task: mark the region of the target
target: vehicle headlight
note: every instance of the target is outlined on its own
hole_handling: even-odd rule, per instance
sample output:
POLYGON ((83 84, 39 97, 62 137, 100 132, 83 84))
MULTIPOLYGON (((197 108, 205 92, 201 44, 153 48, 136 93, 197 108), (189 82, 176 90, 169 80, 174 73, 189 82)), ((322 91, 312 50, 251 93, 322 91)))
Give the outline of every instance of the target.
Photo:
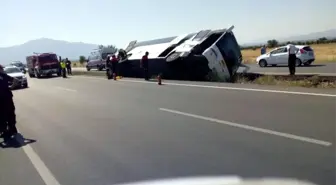
POLYGON ((22 76, 22 79, 26 79, 26 76, 22 76))

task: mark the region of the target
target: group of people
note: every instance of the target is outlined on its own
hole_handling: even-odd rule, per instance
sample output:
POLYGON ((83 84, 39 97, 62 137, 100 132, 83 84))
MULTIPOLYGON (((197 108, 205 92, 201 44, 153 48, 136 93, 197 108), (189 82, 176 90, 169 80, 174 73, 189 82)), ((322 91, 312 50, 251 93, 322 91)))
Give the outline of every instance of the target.
MULTIPOLYGON (((118 71, 117 66, 118 68, 118 63, 121 57, 119 55, 118 57, 114 54, 110 56, 107 56, 106 63, 107 69, 108 67, 107 73, 108 73, 110 69, 113 75, 114 73, 117 77, 118 71)), ((142 56, 142 58, 140 62, 140 68, 142 68, 143 72, 143 76, 145 80, 149 80, 149 62, 148 55, 149 57, 149 52, 146 52, 144 56, 142 56)))
POLYGON ((13 100, 13 95, 9 86, 11 82, 12 86, 16 86, 19 82, 17 79, 12 77, 8 75, 4 72, 4 67, 0 65, 0 137, 3 137, 5 142, 6 142, 11 139, 16 137, 18 133, 18 131, 16 127, 16 123, 15 106, 13 100))
MULTIPOLYGON (((288 50, 288 66, 290 74, 291 75, 295 75, 296 65, 296 54, 298 51, 298 49, 294 46, 296 45, 290 44, 289 43, 287 48, 288 50)), ((266 47, 264 44, 261 48, 261 55, 266 54, 266 47)))
POLYGON ((61 73, 63 78, 66 78, 68 73, 68 75, 72 75, 71 61, 66 58, 65 60, 61 60, 60 63, 60 67, 61 73))

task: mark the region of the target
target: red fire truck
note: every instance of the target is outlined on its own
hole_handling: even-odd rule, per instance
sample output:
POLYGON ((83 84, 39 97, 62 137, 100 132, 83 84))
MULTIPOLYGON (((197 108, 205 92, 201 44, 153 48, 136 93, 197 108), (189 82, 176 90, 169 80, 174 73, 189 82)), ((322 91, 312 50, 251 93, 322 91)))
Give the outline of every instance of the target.
POLYGON ((57 55, 53 53, 38 53, 40 54, 36 54, 29 56, 27 56, 26 59, 28 71, 29 76, 32 77, 40 78, 42 76, 51 76, 54 74, 58 75, 56 76, 61 76, 60 64, 58 60, 57 55))

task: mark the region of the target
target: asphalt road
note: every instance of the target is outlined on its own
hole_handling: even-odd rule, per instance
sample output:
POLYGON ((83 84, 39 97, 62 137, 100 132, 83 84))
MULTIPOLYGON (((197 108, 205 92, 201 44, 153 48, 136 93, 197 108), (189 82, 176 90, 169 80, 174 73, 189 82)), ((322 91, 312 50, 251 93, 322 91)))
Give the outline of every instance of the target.
POLYGON ((311 90, 311 94, 281 92, 277 89, 261 91, 259 86, 230 85, 226 84, 211 89, 207 84, 180 85, 173 82, 167 85, 128 80, 115 82, 104 79, 85 77, 74 77, 66 79, 59 78, 43 79, 29 79, 30 88, 14 91, 14 95, 19 129, 29 144, 19 148, 0 148, 0 185, 43 184, 52 185, 102 185, 151 179, 203 175, 236 175, 244 177, 285 177, 306 180, 323 185, 330 185, 335 183, 335 93, 329 96, 322 96, 327 91, 311 90))
MULTIPOLYGON (((314 64, 310 66, 305 66, 297 67, 296 69, 296 73, 301 74, 299 73, 306 74, 315 74, 332 75, 336 75, 336 63, 324 63, 326 64, 320 63, 322 64, 314 64)), ((250 68, 248 72, 256 73, 283 74, 288 74, 289 72, 288 67, 286 66, 279 66, 273 67, 269 66, 269 67, 262 68, 255 64, 247 64, 250 68)), ((73 68, 73 70, 87 71, 86 70, 85 68, 73 68)), ((246 68, 241 68, 237 72, 241 72, 246 68)))

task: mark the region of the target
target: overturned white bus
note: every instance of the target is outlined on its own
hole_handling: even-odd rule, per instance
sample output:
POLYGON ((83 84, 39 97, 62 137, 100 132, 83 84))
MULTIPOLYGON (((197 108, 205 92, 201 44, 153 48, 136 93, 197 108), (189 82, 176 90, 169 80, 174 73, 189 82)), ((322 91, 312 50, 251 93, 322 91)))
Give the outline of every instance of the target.
POLYGON ((237 71, 242 61, 242 57, 240 48, 232 31, 234 27, 232 25, 230 28, 218 30, 203 30, 197 33, 186 34, 179 36, 140 42, 134 41, 130 42, 125 50, 119 50, 118 54, 121 59, 118 67, 120 75, 131 77, 142 77, 142 72, 139 62, 147 50, 149 53, 149 71, 150 75, 156 75, 161 74, 164 78, 169 79, 198 80, 205 80, 230 81, 237 71))

